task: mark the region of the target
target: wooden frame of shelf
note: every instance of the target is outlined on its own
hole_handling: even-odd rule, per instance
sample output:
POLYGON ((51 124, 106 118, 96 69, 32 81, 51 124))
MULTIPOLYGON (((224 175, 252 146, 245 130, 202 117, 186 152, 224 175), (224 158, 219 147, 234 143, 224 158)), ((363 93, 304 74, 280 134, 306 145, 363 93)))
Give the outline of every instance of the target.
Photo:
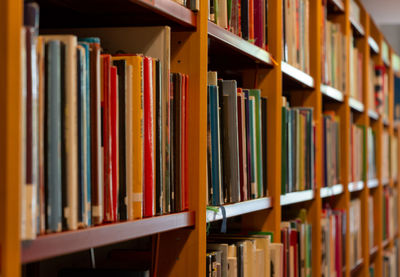
POLYGON ((182 228, 193 227, 195 223, 195 212, 183 212, 174 214, 152 217, 135 221, 131 221, 109 224, 73 231, 68 231, 40 236, 32 241, 27 241, 22 243, 22 248, 21 263, 29 263, 53 257, 59 256, 93 248, 151 235, 182 228))
MULTIPOLYGON (((288 88, 296 104, 313 108, 316 134, 315 149, 316 173, 316 189, 301 191, 281 195, 281 132, 270 133, 266 142, 268 173, 267 178, 269 197, 225 205, 227 217, 241 216, 243 229, 274 232, 274 242, 280 242, 280 224, 284 213, 295 205, 304 206, 313 229, 312 248, 313 257, 312 270, 314 276, 321 276, 321 213, 324 201, 331 201, 336 208, 348 211, 351 198, 360 198, 362 225, 368 226, 368 195, 374 196, 374 214, 376 230, 374 236, 375 246, 368 245, 368 230, 362 230, 363 249, 361 259, 350 269, 348 256, 344 266, 344 276, 349 277, 352 273, 366 274, 369 264, 370 257, 374 257, 377 272, 381 271, 383 250, 392 240, 382 241, 381 219, 382 215, 382 199, 384 186, 398 187, 398 183, 382 179, 382 167, 377 166, 377 179, 350 182, 348 141, 351 111, 356 112, 357 124, 373 127, 376 135, 376 164, 382 165, 382 133, 385 128, 400 139, 400 131, 393 131, 393 110, 385 120, 369 106, 367 89, 369 72, 363 67, 363 98, 362 102, 349 97, 349 74, 346 74, 347 86, 341 91, 321 83, 322 77, 321 61, 322 53, 321 37, 322 3, 318 0, 310 0, 310 66, 310 74, 306 73, 287 63, 282 61, 282 0, 272 0, 268 2, 268 52, 209 21, 207 1, 200 1, 200 11, 193 12, 171 0, 119 0, 123 3, 148 10, 180 28, 171 42, 171 71, 183 72, 191 76, 190 90, 192 94, 189 105, 191 123, 189 127, 189 143, 194 146, 189 153, 189 181, 192 189, 190 193, 190 211, 129 222, 123 222, 74 231, 40 236, 35 241, 20 243, 18 235, 20 224, 18 220, 19 208, 19 190, 21 165, 19 140, 22 132, 14 127, 20 123, 21 97, 15 92, 20 90, 20 62, 21 42, 19 34, 22 20, 22 0, 5 0, 0 3, 0 58, 3 62, 0 66, 0 91, 5 91, 0 96, 0 112, 4 120, 0 121, 0 131, 6 135, 0 138, 0 162, 0 216, 7 224, 0 224, 0 273, 2 277, 17 277, 21 275, 21 264, 33 262, 90 248, 151 235, 160 234, 160 256, 165 257, 158 265, 162 276, 205 276, 206 224, 223 219, 221 212, 208 211, 206 207, 207 113, 207 68, 209 57, 208 42, 243 58, 247 68, 233 68, 242 74, 244 87, 256 87, 262 90, 262 96, 268 97, 268 110, 267 123, 270 130, 280 130, 282 123, 282 104, 283 86, 288 82, 296 86, 288 88), (325 105, 335 110, 340 118, 341 148, 342 157, 340 183, 330 187, 321 187, 323 180, 323 125, 321 119, 325 105)), ((350 0, 328 0, 329 12, 339 25, 346 38, 346 53, 349 54, 349 40, 353 29, 365 65, 372 55, 377 64, 386 64, 391 82, 393 73, 390 57, 383 59, 382 43, 385 39, 362 7, 360 22, 356 22, 349 16, 350 0)), ((349 252, 349 233, 347 228, 345 251, 349 252)), ((230 70, 232 64, 222 65, 230 70)), ((400 180, 400 169, 396 180, 400 180)), ((389 91, 393 95, 393 85, 389 91)), ((350 224, 347 217, 346 227, 350 224)), ((389 102, 394 102, 392 95, 389 102)))

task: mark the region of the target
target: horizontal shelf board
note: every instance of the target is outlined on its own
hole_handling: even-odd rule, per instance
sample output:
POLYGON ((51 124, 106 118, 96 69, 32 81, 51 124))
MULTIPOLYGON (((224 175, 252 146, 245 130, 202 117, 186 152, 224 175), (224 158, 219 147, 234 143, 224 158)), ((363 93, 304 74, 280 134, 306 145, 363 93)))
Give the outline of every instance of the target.
POLYGON ((374 41, 373 37, 369 36, 368 39, 368 43, 370 48, 374 54, 378 54, 379 52, 379 46, 375 40, 374 41))
POLYGON ((356 262, 356 263, 351 269, 351 273, 354 273, 360 269, 361 269, 364 263, 364 259, 362 258, 360 259, 356 262))
POLYGON ((369 189, 370 187, 370 189, 378 187, 379 183, 378 179, 371 179, 367 181, 367 185, 369 189))
MULTIPOLYGON (((257 199, 236 203, 232 204, 224 205, 226 213, 227 218, 241 215, 253 212, 271 208, 272 206, 272 202, 270 197, 266 197, 264 198, 257 199)), ((220 209, 217 213, 211 210, 207 210, 207 222, 211 222, 215 221, 222 220, 222 213, 220 207, 214 207, 220 209)))
POLYGON ((371 248, 369 254, 370 252, 370 257, 372 257, 376 255, 378 251, 378 246, 375 246, 371 248))
POLYGON ((342 92, 330 86, 325 85, 321 85, 320 89, 322 94, 334 100, 339 102, 343 102, 344 97, 342 92))
POLYGON ((354 35, 359 37, 363 37, 365 34, 365 32, 363 26, 353 18, 351 16, 350 19, 351 25, 354 31, 355 31, 354 35))
POLYGON ((348 184, 348 189, 350 192, 354 192, 361 191, 364 187, 364 182, 362 181, 358 181, 356 182, 352 182, 348 184))
POLYGON ((342 184, 338 184, 331 187, 324 187, 320 189, 320 197, 323 198, 334 196, 343 193, 344 189, 342 184))
POLYGON ((349 99, 349 106, 355 111, 362 113, 364 111, 364 107, 363 103, 358 100, 351 97, 349 99))
POLYGON ((281 64, 281 69, 283 74, 293 80, 297 83, 306 88, 314 88, 314 80, 311 76, 291 65, 286 62, 282 61, 281 64))
POLYGON ((192 30, 197 28, 197 17, 196 13, 174 1, 168 0, 91 0, 81 1, 77 0, 59 1, 38 0, 40 6, 41 28, 78 27, 105 27, 105 23, 108 27, 117 26, 135 26, 137 25, 144 26, 150 25, 157 26, 167 25, 174 29, 192 30), (95 10, 92 9, 95 5, 95 10))
POLYGON ((306 191, 301 191, 289 193, 280 196, 280 202, 281 206, 284 206, 299 203, 309 201, 314 199, 314 190, 304 190, 306 191))
POLYGON ((133 221, 122 222, 87 228, 75 231, 68 231, 40 236, 34 240, 22 242, 21 261, 23 264, 33 262, 97 247, 116 243, 167 231, 194 226, 195 222, 195 212, 181 212, 181 213, 159 216, 133 221))
POLYGON ((390 242, 390 241, 391 240, 387 239, 383 241, 382 244, 382 248, 385 248, 389 246, 390 242))
POLYGON ((370 119, 377 120, 379 119, 379 114, 375 111, 371 109, 368 110, 368 117, 369 115, 370 119))
POLYGON ((389 121, 387 119, 383 118, 383 121, 382 119, 384 126, 388 127, 389 125, 389 121))
POLYGON ((254 60, 255 62, 270 66, 273 65, 270 53, 263 49, 245 40, 231 32, 225 29, 210 21, 208 21, 208 36, 244 55, 254 60))
POLYGON ((344 5, 342 0, 329 0, 328 3, 332 8, 334 12, 337 12, 344 13, 344 5))
POLYGON ((384 186, 388 186, 390 182, 390 180, 388 179, 383 179, 382 182, 383 187, 384 186))

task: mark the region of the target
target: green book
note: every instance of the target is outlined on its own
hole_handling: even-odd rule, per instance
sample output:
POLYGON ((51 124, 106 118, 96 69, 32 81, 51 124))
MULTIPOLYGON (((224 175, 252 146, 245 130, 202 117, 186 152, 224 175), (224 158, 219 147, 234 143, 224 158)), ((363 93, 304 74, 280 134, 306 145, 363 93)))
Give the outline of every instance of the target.
POLYGON ((258 190, 257 185, 258 183, 256 171, 257 167, 256 150, 256 146, 255 113, 255 100, 254 96, 249 96, 249 111, 250 133, 250 139, 251 161, 251 174, 252 178, 251 183, 251 199, 257 198, 258 196, 258 190))
POLYGON ((260 197, 264 196, 263 185, 263 174, 262 151, 262 138, 261 115, 261 95, 260 97, 261 91, 258 89, 253 89, 249 91, 249 95, 254 97, 255 101, 255 122, 256 154, 257 166, 256 170, 257 180, 257 185, 258 197, 260 197))

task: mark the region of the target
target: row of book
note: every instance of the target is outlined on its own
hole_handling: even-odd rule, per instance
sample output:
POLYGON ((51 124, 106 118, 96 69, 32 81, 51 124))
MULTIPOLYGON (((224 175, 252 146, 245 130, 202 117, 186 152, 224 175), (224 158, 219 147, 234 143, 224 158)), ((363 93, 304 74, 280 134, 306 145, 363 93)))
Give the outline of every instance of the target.
POLYGON ((310 73, 310 26, 309 21, 310 7, 309 0, 282 0, 283 16, 283 60, 308 74, 310 73))
POLYGON ((375 69, 374 80, 375 80, 374 87, 375 111, 382 115, 385 120, 389 120, 389 77, 385 66, 381 65, 375 65, 374 71, 375 69))
POLYGON ((257 89, 239 89, 235 80, 226 80, 218 79, 217 72, 208 72, 208 102, 207 107, 208 145, 208 205, 221 205, 225 203, 233 203, 263 197, 267 195, 266 147, 267 135, 266 115, 267 111, 267 99, 261 96, 261 91, 257 89))
POLYGON ((398 192, 397 188, 385 187, 383 194, 383 212, 382 216, 383 236, 383 240, 392 239, 396 234, 398 230, 398 214, 399 216, 398 209, 398 192))
POLYGON ((350 96, 358 101, 363 102, 363 58, 362 54, 357 47, 355 38, 352 35, 350 38, 350 52, 349 56, 350 70, 350 96))
POLYGON ((364 140, 365 136, 364 131, 364 127, 357 125, 353 123, 350 128, 350 161, 349 182, 355 182, 364 180, 364 169, 365 153, 364 144, 365 146, 364 140))
POLYGON ((377 178, 376 156, 376 138, 375 131, 373 131, 371 127, 367 127, 367 155, 368 171, 367 176, 368 180, 375 179, 377 178))
POLYGON ((282 175, 281 194, 297 191, 314 189, 315 185, 315 125, 313 119, 313 108, 305 107, 291 107, 285 97, 282 97, 282 175))
POLYGON ((221 27, 254 44, 261 48, 266 49, 268 44, 267 21, 267 9, 268 7, 267 0, 209 0, 209 4, 208 19, 221 27))
POLYGON ((322 272, 322 276, 343 276, 343 267, 346 263, 346 212, 343 210, 334 210, 328 206, 322 210, 321 226, 322 236, 322 264, 321 268, 322 272))
POLYGON ((350 201, 349 214, 349 240, 350 238, 349 245, 349 253, 348 251, 349 259, 349 264, 352 269, 362 258, 362 236, 361 213, 361 199, 357 198, 350 201))
POLYGON ((382 141, 381 145, 382 153, 382 178, 385 182, 389 181, 390 173, 390 136, 388 130, 384 129, 382 135, 382 141))
POLYGON ((368 226, 369 232, 368 231, 369 237, 368 236, 369 244, 369 248, 371 249, 376 246, 374 238, 376 237, 374 235, 375 229, 374 225, 375 227, 374 207, 374 197, 371 195, 369 195, 368 198, 368 218, 369 222, 368 226))
POLYGON ((272 233, 259 232, 252 234, 235 234, 237 235, 223 234, 209 235, 207 239, 206 272, 207 276, 239 277, 242 276, 258 276, 262 277, 279 276, 283 276, 283 259, 284 251, 282 243, 272 243, 272 233))
POLYGON ((187 75, 169 72, 169 49, 170 27, 153 27, 59 30, 53 35, 38 35, 39 8, 35 3, 25 5, 24 73, 23 108, 24 183, 22 187, 22 239, 33 239, 38 234, 77 229, 109 222, 138 219, 188 209, 187 154, 187 122, 186 117, 189 81, 187 75))
POLYGON ((395 74, 394 77, 394 104, 393 108, 394 120, 397 124, 400 120, 400 77, 395 74))
POLYGON ((333 87, 343 92, 346 91, 346 72, 348 72, 347 67, 347 56, 346 51, 347 47, 346 38, 342 32, 340 24, 329 20, 328 15, 328 1, 324 0, 323 2, 322 9, 323 19, 321 29, 322 27, 322 33, 321 37, 322 41, 322 66, 321 64, 322 72, 322 83, 333 87))
MULTIPOLYGON (((383 262, 382 266, 383 268, 382 277, 392 277, 399 276, 400 270, 398 261, 400 256, 400 252, 399 241, 398 238, 395 242, 394 247, 390 249, 387 249, 383 251, 383 262)), ((373 273, 369 275, 372 277, 376 276, 380 276, 379 275, 373 271, 373 273)))
POLYGON ((340 143, 340 119, 334 111, 325 111, 323 115, 323 139, 324 161, 324 181, 323 186, 327 187, 335 185, 340 183, 340 170, 341 166, 340 143))

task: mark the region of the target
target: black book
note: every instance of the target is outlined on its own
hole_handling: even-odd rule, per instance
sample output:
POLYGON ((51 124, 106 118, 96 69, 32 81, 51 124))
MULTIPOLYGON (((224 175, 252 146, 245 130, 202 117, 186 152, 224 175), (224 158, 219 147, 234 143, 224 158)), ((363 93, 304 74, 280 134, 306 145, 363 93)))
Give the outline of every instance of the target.
POLYGON ((262 141, 262 158, 263 168, 262 166, 263 172, 263 177, 264 175, 263 182, 263 190, 266 197, 268 195, 267 190, 267 167, 268 169, 267 162, 267 98, 265 97, 261 97, 261 115, 262 141))
POLYGON ((246 40, 250 39, 249 38, 249 13, 248 0, 241 0, 241 24, 242 38, 246 40))
POLYGON ((164 213, 163 208, 163 204, 162 200, 163 192, 162 168, 163 164, 162 145, 162 84, 162 71, 161 64, 160 60, 156 60, 156 73, 155 96, 155 123, 156 127, 155 142, 155 152, 156 150, 155 159, 155 185, 156 201, 155 210, 157 215, 160 215, 164 213))

